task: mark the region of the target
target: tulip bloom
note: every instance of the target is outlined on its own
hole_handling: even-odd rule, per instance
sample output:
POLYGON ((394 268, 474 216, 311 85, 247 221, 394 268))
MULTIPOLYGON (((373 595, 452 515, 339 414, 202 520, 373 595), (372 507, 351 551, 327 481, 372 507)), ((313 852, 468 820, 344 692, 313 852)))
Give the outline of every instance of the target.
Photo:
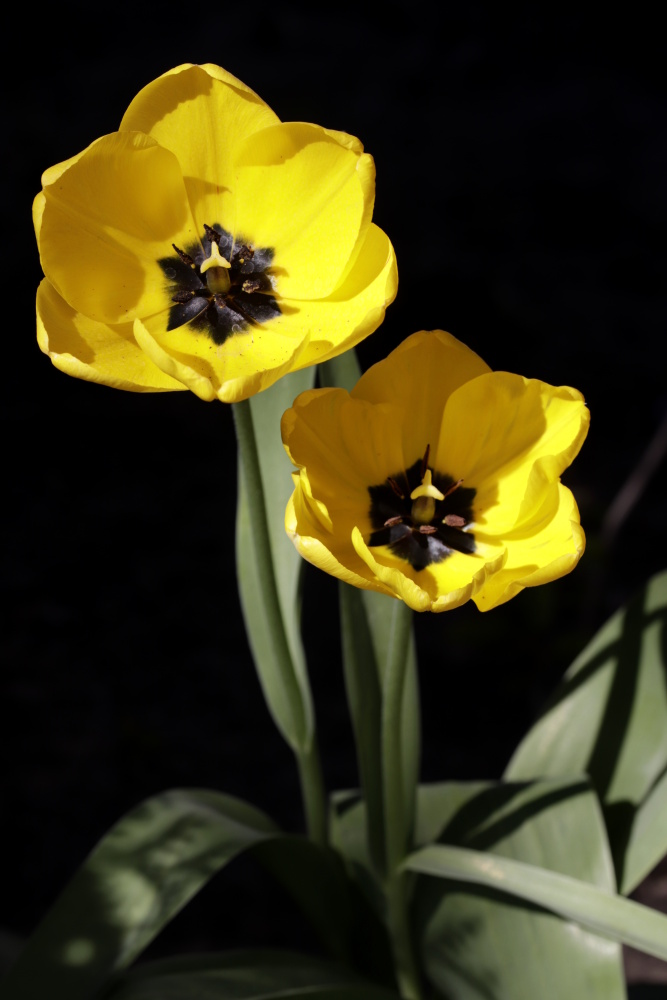
POLYGON ((400 597, 414 610, 444 611, 472 599, 480 610, 488 610, 509 600, 523 589, 554 580, 574 569, 586 545, 574 497, 558 478, 578 453, 588 430, 589 413, 579 391, 489 369, 482 359, 446 332, 417 332, 363 375, 351 393, 333 387, 302 393, 282 418, 283 443, 298 472, 294 472, 295 489, 286 512, 286 530, 305 559, 350 584, 400 597))
POLYGON ((269 386, 285 373, 326 360, 351 347, 378 327, 398 288, 395 255, 387 236, 371 222, 374 199, 374 163, 355 137, 310 124, 281 122, 266 104, 245 85, 218 66, 183 65, 147 85, 131 103, 116 133, 99 138, 81 153, 43 173, 43 189, 34 202, 33 214, 44 277, 37 295, 38 343, 58 368, 70 374, 127 390, 158 391, 189 388, 204 400, 239 401, 269 386))

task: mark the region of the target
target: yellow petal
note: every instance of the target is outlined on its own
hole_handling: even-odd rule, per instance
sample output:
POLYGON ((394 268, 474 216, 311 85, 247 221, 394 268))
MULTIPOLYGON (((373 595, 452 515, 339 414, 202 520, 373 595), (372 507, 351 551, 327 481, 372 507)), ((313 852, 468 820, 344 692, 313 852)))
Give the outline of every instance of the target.
POLYGON ((301 339, 300 332, 277 334, 272 331, 272 322, 257 326, 250 326, 246 331, 231 335, 223 344, 218 345, 203 332, 184 326, 167 332, 167 315, 162 313, 135 324, 136 339, 158 367, 183 382, 204 400, 217 398, 224 402, 237 402, 267 388, 285 374, 301 367, 300 357, 308 345, 308 339, 301 339))
POLYGON ((352 392, 352 396, 375 402, 391 401, 403 408, 406 415, 402 430, 404 454, 408 467, 423 456, 427 445, 431 446, 432 465, 440 471, 449 471, 434 464, 433 457, 437 454, 443 410, 448 397, 463 383, 491 370, 480 357, 451 335, 442 331, 436 330, 431 332, 421 331, 409 337, 385 359, 372 367, 362 376, 352 392))
POLYGON ((281 298, 279 303, 284 312, 271 323, 276 333, 288 327, 301 330, 309 339, 308 347, 300 357, 300 368, 322 362, 340 354, 354 346, 379 327, 384 318, 386 306, 395 298, 398 280, 395 255, 392 245, 382 230, 371 223, 354 266, 342 284, 328 298, 312 301, 301 301, 281 298))
POLYGON ((305 123, 284 123, 254 134, 246 142, 237 160, 237 171, 233 187, 237 226, 240 234, 257 245, 275 249, 274 268, 279 296, 291 299, 317 299, 329 295, 342 280, 351 266, 364 239, 372 211, 374 194, 374 170, 371 158, 366 154, 359 155, 323 128, 305 123))
POLYGON ((542 382, 503 372, 492 372, 464 384, 448 400, 443 417, 438 449, 434 457, 435 467, 476 489, 475 508, 486 533, 504 537, 507 531, 530 517, 533 510, 543 502, 545 492, 571 463, 579 451, 588 431, 589 413, 580 393, 568 387, 553 387, 542 382))
POLYGON ((175 154, 182 169, 198 231, 205 225, 221 223, 228 231, 235 232, 233 209, 229 204, 229 192, 233 185, 233 162, 240 144, 252 133, 278 123, 279 119, 251 89, 220 67, 208 64, 199 66, 187 64, 175 68, 144 87, 131 103, 121 122, 120 131, 140 131, 150 134, 164 147, 175 154))
POLYGON ((480 610, 489 610, 507 601, 525 588, 553 581, 572 571, 583 554, 585 547, 585 537, 579 521, 579 513, 573 496, 567 488, 558 482, 550 491, 541 507, 534 515, 530 523, 508 534, 503 540, 507 550, 507 558, 502 569, 494 575, 490 576, 478 593, 472 597, 480 610))
POLYGON ((164 274, 156 261, 173 253, 172 242, 184 248, 197 239, 178 163, 173 154, 157 145, 154 140, 139 133, 116 133, 97 140, 62 172, 50 175, 50 181, 44 189, 44 201, 36 201, 35 214, 39 227, 39 244, 43 270, 50 281, 72 307, 95 320, 106 323, 121 323, 165 308, 168 303, 164 274))
POLYGON ((37 295, 37 336, 40 349, 50 357, 55 366, 69 375, 131 391, 163 391, 184 389, 186 387, 162 372, 140 348, 134 338, 131 324, 111 326, 93 321, 72 310, 45 278, 40 284, 37 295))
POLYGON ((353 513, 355 523, 363 524, 366 531, 371 528, 368 512, 370 505, 368 486, 380 483, 403 468, 400 433, 393 432, 400 427, 401 411, 388 404, 374 406, 362 400, 353 400, 344 389, 309 390, 299 395, 290 409, 282 416, 281 429, 284 444, 293 463, 307 471, 313 494, 325 503, 332 518, 339 519, 345 510, 353 513))
POLYGON ((320 539, 317 523, 313 532, 311 519, 304 504, 303 494, 297 489, 287 504, 285 519, 286 532, 303 558, 313 565, 341 580, 354 586, 387 594, 391 594, 390 590, 382 585, 377 579, 368 572, 362 560, 358 560, 350 543, 342 546, 342 558, 338 557, 338 546, 339 538, 332 536, 328 544, 320 539))

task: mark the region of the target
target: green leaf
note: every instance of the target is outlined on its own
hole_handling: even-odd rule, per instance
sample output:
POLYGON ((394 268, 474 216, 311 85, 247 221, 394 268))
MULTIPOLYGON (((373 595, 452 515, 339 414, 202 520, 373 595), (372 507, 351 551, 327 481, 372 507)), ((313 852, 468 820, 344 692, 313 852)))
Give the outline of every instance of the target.
POLYGON ((518 902, 492 879, 505 859, 526 871, 537 865, 582 880, 574 885, 594 883, 608 895, 614 888, 614 873, 597 798, 585 779, 521 784, 497 783, 451 783, 420 787, 418 799, 417 842, 425 846, 407 861, 409 870, 437 874, 441 880, 418 878, 413 899, 413 921, 426 973, 442 995, 462 1000, 531 1000, 543 996, 553 1000, 622 1000, 625 996, 619 947, 557 918, 543 909, 518 902), (470 858, 488 860, 488 880, 472 884, 470 858))
POLYGON ((269 1000, 273 998, 311 1000, 397 1000, 397 994, 368 982, 342 966, 297 953, 263 950, 249 950, 218 955, 209 955, 151 963, 132 971, 119 979, 105 995, 105 1000, 194 1000, 269 1000))
POLYGON ((532 865, 507 859, 496 855, 464 848, 430 845, 411 855, 405 862, 406 869, 444 879, 476 884, 490 888, 502 896, 515 897, 531 902, 567 920, 571 920, 611 940, 627 944, 646 953, 667 961, 667 915, 584 882, 532 865))
POLYGON ((667 852, 667 824, 664 820, 666 796, 665 775, 667 761, 667 571, 652 578, 647 585, 626 608, 616 613, 602 628, 569 669, 539 719, 516 750, 504 776, 510 780, 589 774, 602 803, 620 888, 624 894, 630 893, 667 852), (654 818, 662 809, 662 821, 656 825, 654 818))
POLYGON ((282 415, 300 392, 312 387, 315 376, 315 367, 286 375, 267 390, 254 396, 249 403, 265 505, 270 548, 269 554, 260 550, 257 531, 249 509, 247 475, 250 470, 243 467, 243 448, 239 447, 238 499, 236 535, 237 573, 246 630, 265 699, 276 724, 291 747, 298 752, 309 751, 314 736, 314 718, 310 688, 300 631, 300 585, 303 561, 284 530, 285 508, 293 490, 292 467, 281 442, 280 423, 282 415), (277 648, 274 632, 261 597, 260 574, 267 571, 267 561, 273 571, 291 662, 286 665, 277 648))
POLYGON ((242 851, 253 850, 270 871, 276 871, 336 954, 346 954, 349 900, 342 867, 335 855, 306 839, 282 833, 268 817, 250 805, 220 793, 203 790, 173 790, 151 798, 122 818, 98 844, 34 933, 4 982, 3 1000, 42 1000, 46 997, 86 1000, 116 971, 132 962, 209 879, 242 851))
POLYGON ((362 592, 340 581, 339 590, 341 621, 341 640, 346 691, 355 742, 359 776, 366 804, 368 819, 369 852, 376 872, 383 873, 385 866, 381 746, 381 729, 382 701, 379 669, 376 660, 375 649, 362 592))
POLYGON ((354 387, 362 374, 354 348, 351 349, 336 357, 319 365, 318 370, 318 377, 321 387, 340 387, 346 389, 349 393, 354 387))

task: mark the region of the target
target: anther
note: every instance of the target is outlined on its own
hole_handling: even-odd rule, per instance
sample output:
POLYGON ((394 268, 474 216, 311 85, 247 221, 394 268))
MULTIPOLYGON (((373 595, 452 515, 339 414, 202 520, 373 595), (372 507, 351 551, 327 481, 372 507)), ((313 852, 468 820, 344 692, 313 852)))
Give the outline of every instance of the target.
POLYGON ((255 292, 261 288, 261 284, 260 280, 256 279, 248 279, 243 282, 242 287, 242 291, 249 293, 255 292))
POLYGON ((401 499, 405 499, 405 496, 401 490, 398 484, 392 477, 388 477, 387 480, 393 492, 401 499))
POLYGON ((403 517, 400 515, 391 517, 384 522, 384 527, 392 527, 399 524, 403 522, 403 517))
POLYGON ((172 243, 173 248, 181 260, 181 261, 194 269, 196 266, 194 259, 189 255, 183 251, 179 249, 176 245, 172 243))
POLYGON ((465 518, 455 514, 447 514, 443 519, 443 523, 449 526, 458 528, 463 527, 467 523, 465 518))
POLYGON ((255 253, 254 249, 244 244, 238 248, 235 255, 239 263, 242 264, 244 263, 246 258, 249 259, 253 259, 255 253))
POLYGON ((172 297, 172 301, 178 303, 183 304, 191 300, 195 295, 195 290, 180 290, 172 297))
POLYGON ((417 530, 422 534, 427 535, 435 534, 439 530, 435 526, 428 524, 421 524, 417 530))
POLYGON ((204 229, 206 234, 211 242, 215 242, 218 246, 222 235, 216 230, 212 227, 204 224, 204 229))

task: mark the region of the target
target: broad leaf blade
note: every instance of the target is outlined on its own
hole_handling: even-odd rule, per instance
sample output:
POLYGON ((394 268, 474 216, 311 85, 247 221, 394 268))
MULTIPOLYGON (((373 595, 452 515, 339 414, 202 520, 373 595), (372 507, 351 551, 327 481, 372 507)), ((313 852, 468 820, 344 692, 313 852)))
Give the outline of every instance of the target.
MULTIPOLYGON (((442 881, 418 879, 414 900, 415 920, 425 970, 442 995, 462 1000, 487 1000, 510 997, 514 1000, 532 1000, 540 995, 552 1000, 622 1000, 625 996, 619 946, 573 927, 553 915, 499 893, 496 884, 474 885, 459 873, 446 875, 440 870, 442 881)), ((569 781, 550 781, 531 784, 451 783, 419 788, 417 842, 427 845, 408 862, 412 870, 426 871, 426 863, 438 858, 440 851, 451 850, 457 858, 460 844, 466 858, 473 853, 470 848, 564 872, 613 891, 614 874, 597 798, 584 779, 569 781)))
POLYGON ((611 940, 623 943, 667 961, 667 915, 584 882, 535 866, 479 851, 441 845, 429 845, 409 857, 404 865, 407 869, 440 878, 483 886, 503 895, 529 901, 567 920, 571 920, 611 940))
POLYGON ((294 685, 299 693, 299 710, 295 712, 292 700, 288 697, 281 667, 276 659, 272 634, 261 599, 258 579, 260 563, 256 538, 248 511, 241 455, 239 459, 236 546, 239 589, 248 638, 266 702, 277 726, 291 747, 298 751, 308 751, 313 737, 314 723, 312 700, 300 632, 300 585, 303 561, 286 533, 284 526, 285 507, 293 490, 292 468, 281 441, 280 424, 282 415, 300 392, 312 387, 316 369, 311 368, 285 376, 270 388, 252 398, 249 402, 260 467, 271 549, 270 553, 286 635, 294 671, 294 685))
POLYGON ((343 966, 296 953, 260 950, 250 950, 219 955, 205 955, 194 958, 152 963, 132 971, 119 979, 105 996, 106 1000, 193 1000, 268 1000, 272 998, 312 1000, 397 1000, 396 994, 367 982, 343 966))
POLYGON ((520 744, 508 766, 505 777, 514 780, 588 773, 602 801, 621 891, 628 894, 667 852, 667 822, 662 822, 657 829, 641 817, 645 807, 652 814, 665 791, 655 791, 667 766, 667 573, 657 574, 626 608, 613 615, 573 664, 540 718, 520 744))
POLYGON ((265 849, 272 843, 272 852, 261 858, 269 869, 281 869, 281 880, 294 894, 338 953, 344 951, 348 913, 347 887, 339 864, 331 854, 306 839, 283 834, 267 816, 246 803, 220 793, 203 790, 174 790, 151 798, 121 819, 98 844, 34 933, 4 982, 3 1000, 42 1000, 47 996, 84 1000, 94 995, 112 973, 133 961, 187 902, 227 863, 244 850, 265 849), (285 858, 280 857, 280 844, 285 846, 285 858))

